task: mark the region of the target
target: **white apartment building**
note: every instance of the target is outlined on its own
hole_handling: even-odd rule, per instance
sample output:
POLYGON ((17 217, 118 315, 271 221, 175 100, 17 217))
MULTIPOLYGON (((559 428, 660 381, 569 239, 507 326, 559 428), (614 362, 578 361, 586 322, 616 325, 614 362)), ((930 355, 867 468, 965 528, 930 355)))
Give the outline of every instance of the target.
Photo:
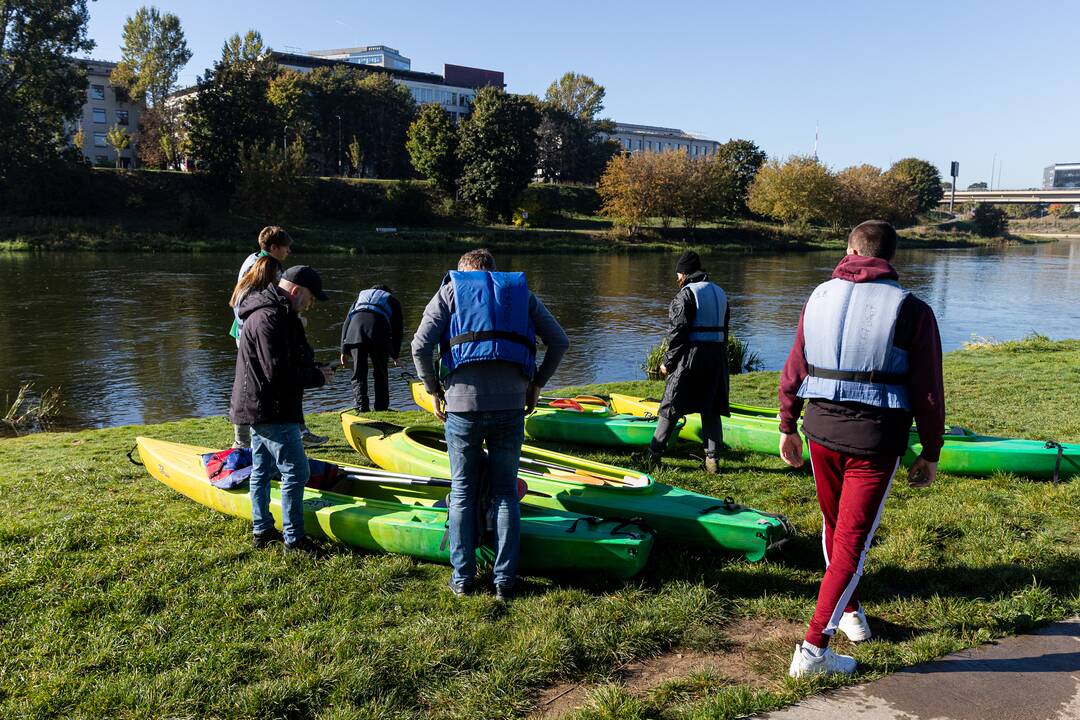
POLYGON ((702 157, 714 154, 720 142, 678 129, 625 123, 616 123, 614 132, 608 136, 619 143, 625 151, 633 153, 642 152, 657 152, 683 150, 692 157, 702 157))
POLYGON ((142 106, 140 102, 132 102, 124 89, 109 84, 109 76, 117 63, 95 60, 74 60, 86 68, 88 79, 86 99, 79 116, 69 128, 72 144, 80 128, 83 134, 82 154, 91 162, 98 165, 116 166, 117 154, 106 142, 106 133, 114 126, 122 127, 132 135, 131 146, 120 153, 120 164, 124 167, 133 167, 136 156, 136 146, 139 117, 142 106))

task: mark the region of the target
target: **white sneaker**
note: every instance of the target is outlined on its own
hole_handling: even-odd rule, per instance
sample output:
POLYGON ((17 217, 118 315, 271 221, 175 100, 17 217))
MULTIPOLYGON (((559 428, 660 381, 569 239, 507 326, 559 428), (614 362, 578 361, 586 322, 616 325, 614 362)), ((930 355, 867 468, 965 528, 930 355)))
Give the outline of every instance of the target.
POLYGON ((862 642, 870 639, 872 634, 862 607, 860 607, 856 612, 845 612, 839 622, 837 627, 851 642, 862 642))
POLYGON ((815 656, 800 643, 796 647, 789 670, 789 677, 799 677, 816 674, 842 674, 849 675, 854 673, 857 663, 853 657, 837 654, 830 648, 826 648, 821 656, 815 656))

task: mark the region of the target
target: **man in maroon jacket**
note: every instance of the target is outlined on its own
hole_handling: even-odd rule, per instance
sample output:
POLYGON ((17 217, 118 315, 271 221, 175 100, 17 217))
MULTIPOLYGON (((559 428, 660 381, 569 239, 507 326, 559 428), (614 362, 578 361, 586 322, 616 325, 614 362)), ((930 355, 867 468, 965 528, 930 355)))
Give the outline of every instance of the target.
POLYGON ((814 673, 854 673, 854 658, 834 653, 827 645, 837 628, 856 643, 872 635, 855 590, 892 481, 907 447, 912 419, 916 424, 923 451, 907 473, 911 487, 928 487, 934 480, 944 432, 944 400, 941 345, 936 319, 931 307, 899 286, 897 273, 890 264, 898 244, 895 230, 887 222, 872 220, 858 225, 849 236, 847 254, 833 272, 832 279, 818 286, 804 306, 794 343, 780 378, 780 453, 786 464, 801 467, 805 459, 797 421, 807 400, 803 425, 823 519, 823 546, 826 568, 813 617, 803 643, 796 648, 788 674, 796 677, 814 673))

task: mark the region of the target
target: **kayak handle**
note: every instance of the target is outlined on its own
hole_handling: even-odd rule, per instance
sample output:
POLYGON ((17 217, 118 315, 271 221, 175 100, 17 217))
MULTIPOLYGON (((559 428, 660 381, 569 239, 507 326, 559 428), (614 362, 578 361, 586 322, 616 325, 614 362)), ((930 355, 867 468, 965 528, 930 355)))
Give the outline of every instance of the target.
POLYGON ((141 466, 145 465, 141 462, 137 461, 133 458, 133 454, 135 453, 138 448, 137 442, 132 448, 126 455, 130 462, 134 465, 141 466))
POLYGON ((1060 467, 1063 455, 1064 446, 1058 442, 1050 440, 1051 441, 1046 441, 1044 448, 1047 449, 1057 449, 1057 453, 1053 476, 1053 483, 1056 484, 1059 482, 1059 477, 1060 467))

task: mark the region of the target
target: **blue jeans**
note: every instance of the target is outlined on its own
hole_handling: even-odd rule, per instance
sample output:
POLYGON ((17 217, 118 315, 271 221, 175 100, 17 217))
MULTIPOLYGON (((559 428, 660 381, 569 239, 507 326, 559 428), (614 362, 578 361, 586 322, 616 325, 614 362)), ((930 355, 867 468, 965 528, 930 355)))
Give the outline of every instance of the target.
POLYGON ((486 480, 495 535, 494 581, 496 585, 512 586, 515 581, 520 549, 520 510, 517 489, 517 474, 524 433, 524 410, 504 410, 456 413, 447 413, 445 433, 451 469, 452 485, 449 503, 449 533, 453 582, 460 583, 474 580, 476 573, 476 551, 478 543, 478 520, 484 522, 487 518, 477 518, 481 502, 480 491, 486 480))
POLYGON ((280 474, 280 485, 282 524, 285 543, 292 544, 305 536, 303 518, 303 498, 304 488, 310 476, 310 468, 301 439, 300 425, 293 423, 277 424, 256 424, 251 426, 253 467, 249 482, 252 505, 253 531, 258 534, 272 530, 274 526, 274 519, 270 511, 270 481, 280 474))

